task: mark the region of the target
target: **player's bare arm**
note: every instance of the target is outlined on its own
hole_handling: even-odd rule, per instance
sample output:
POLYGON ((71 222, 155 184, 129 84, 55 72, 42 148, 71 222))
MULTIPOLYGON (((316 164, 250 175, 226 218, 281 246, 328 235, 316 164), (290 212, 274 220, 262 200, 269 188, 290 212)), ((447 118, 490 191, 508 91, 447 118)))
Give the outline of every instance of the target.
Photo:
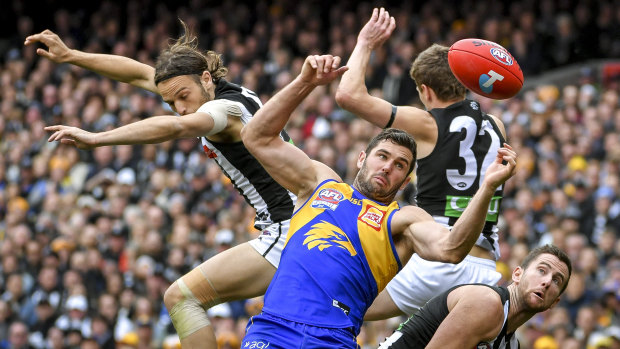
POLYGON ((387 10, 375 8, 370 19, 359 33, 357 43, 347 63, 349 71, 344 74, 336 94, 336 101, 341 107, 382 128, 387 126, 393 117, 392 126, 406 131, 415 137, 419 147, 425 148, 423 142, 435 143, 437 135, 437 126, 430 114, 424 110, 413 107, 399 107, 394 110, 392 104, 380 98, 370 95, 365 84, 365 75, 372 51, 382 45, 388 39, 395 28, 395 19, 389 15, 387 10))
POLYGON ((433 337, 426 348, 474 348, 478 343, 491 340, 497 337, 503 325, 504 315, 503 306, 499 294, 487 286, 467 285, 454 290, 447 296, 448 308, 450 312, 438 328, 433 337), (454 333, 467 334, 455 337, 454 333))
POLYGON ((243 128, 241 133, 243 141, 248 150, 256 157, 272 177, 280 184, 298 196, 298 205, 302 204, 320 182, 329 178, 340 179, 336 173, 327 166, 311 160, 303 151, 281 139, 279 135, 284 128, 292 112, 316 86, 329 83, 340 76, 346 71, 347 67, 339 67, 341 58, 328 55, 322 56, 309 56, 304 63, 301 73, 294 81, 274 96, 259 110, 248 124, 243 128))
POLYGON ((64 144, 73 145, 80 149, 91 149, 96 147, 114 145, 154 144, 180 138, 188 138, 205 136, 214 128, 214 120, 208 113, 198 112, 179 117, 175 116, 156 116, 142 120, 108 131, 97 133, 88 132, 79 128, 61 125, 47 126, 45 130, 54 133, 48 138, 49 142, 58 141, 64 144))
POLYGON ((451 231, 434 221, 430 215, 417 207, 405 207, 395 214, 392 225, 393 231, 403 231, 412 239, 415 252, 425 259, 453 263, 459 263, 467 254, 475 243, 485 223, 489 204, 497 188, 514 174, 516 166, 516 154, 509 145, 505 144, 498 152, 495 161, 486 171, 484 181, 451 231))
POLYGON ((37 54, 50 60, 56 63, 69 63, 95 72, 112 79, 130 84, 159 94, 154 81, 155 68, 126 57, 114 55, 89 53, 70 48, 61 40, 59 36, 50 30, 45 30, 40 33, 31 35, 26 38, 24 44, 28 45, 39 43, 47 46, 47 50, 43 48, 36 49, 37 54))
POLYGON ((498 127, 503 137, 506 139, 506 132, 505 127, 502 121, 497 117, 493 115, 489 114, 488 114, 493 120, 498 127))

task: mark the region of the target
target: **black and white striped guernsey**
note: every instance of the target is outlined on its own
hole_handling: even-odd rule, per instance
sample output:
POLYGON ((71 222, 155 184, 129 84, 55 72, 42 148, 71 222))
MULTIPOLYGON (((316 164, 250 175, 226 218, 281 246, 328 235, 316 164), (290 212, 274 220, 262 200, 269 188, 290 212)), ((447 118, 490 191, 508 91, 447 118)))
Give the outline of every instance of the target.
POLYGON ((380 349, 401 349, 399 348, 420 349, 425 348, 432 338, 438 328, 449 313, 447 302, 448 295, 455 289, 463 286, 472 285, 478 285, 488 287, 492 289, 500 295, 501 301, 503 306, 504 318, 501 330, 496 338, 491 341, 479 343, 474 349, 519 349, 520 345, 514 333, 507 334, 507 319, 510 306, 509 295, 507 288, 499 286, 491 286, 484 284, 467 284, 453 287, 428 301, 417 313, 410 317, 407 321, 400 325, 396 331, 381 344, 380 349))
MULTIPOLYGON (((200 137, 203 148, 209 157, 214 159, 224 173, 231 181, 234 186, 251 206, 256 209, 255 227, 260 230, 271 224, 283 221, 291 218, 296 200, 296 196, 278 184, 249 152, 241 141, 230 143, 216 142, 209 140, 205 137, 200 137)), ((215 99, 225 99, 240 103, 242 112, 241 122, 245 125, 262 105, 261 101, 255 93, 245 88, 229 82, 220 78, 215 87, 215 99)), ((279 136, 286 141, 290 141, 289 137, 283 130, 279 136)))
MULTIPOLYGON (((417 204, 433 216, 436 221, 450 227, 454 225, 482 183, 486 169, 494 162, 499 148, 506 142, 493 118, 481 111, 478 102, 466 99, 444 108, 436 108, 428 111, 437 123, 437 144, 430 154, 417 162, 417 204)), ((493 195, 487 214, 485 227, 476 244, 494 253, 497 260, 499 257, 499 247, 497 243, 497 225, 500 204, 503 194, 503 186, 500 186, 493 195)))

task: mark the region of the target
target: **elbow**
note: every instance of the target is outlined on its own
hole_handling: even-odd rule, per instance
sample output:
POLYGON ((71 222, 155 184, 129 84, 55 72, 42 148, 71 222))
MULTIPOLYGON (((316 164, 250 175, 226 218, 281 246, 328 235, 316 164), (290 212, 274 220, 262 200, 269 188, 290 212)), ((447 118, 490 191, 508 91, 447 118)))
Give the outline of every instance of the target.
POLYGON ((454 251, 449 251, 451 252, 446 253, 446 261, 445 259, 444 263, 458 264, 463 261, 466 256, 467 256, 467 252, 463 253, 454 251))
POLYGON ((353 92, 347 89, 340 86, 339 86, 336 93, 335 98, 336 101, 338 105, 342 108, 346 110, 350 110, 355 106, 356 96, 353 92))
POLYGON ((252 131, 250 127, 249 128, 247 124, 243 126, 240 132, 240 134, 242 141, 247 148, 252 141, 252 131))
POLYGON ((247 149, 251 151, 253 149, 257 148, 260 142, 260 138, 255 128, 251 124, 251 122, 245 125, 244 125, 240 132, 241 139, 247 149))
POLYGON ((467 251, 464 252, 459 250, 442 250, 438 256, 436 257, 437 261, 444 263, 457 264, 463 261, 464 259, 467 255, 467 251))

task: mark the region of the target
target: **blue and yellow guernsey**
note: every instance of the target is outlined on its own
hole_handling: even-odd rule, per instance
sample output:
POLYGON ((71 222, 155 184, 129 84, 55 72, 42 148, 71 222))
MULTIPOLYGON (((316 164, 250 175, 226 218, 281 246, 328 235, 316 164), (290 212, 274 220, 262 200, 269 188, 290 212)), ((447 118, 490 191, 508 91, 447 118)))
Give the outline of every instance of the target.
POLYGON ((320 183, 309 200, 293 214, 289 234, 279 267, 265 295, 264 312, 292 321, 320 327, 351 329, 357 334, 362 323, 364 314, 377 295, 402 267, 392 239, 390 225, 393 214, 400 209, 396 201, 387 206, 367 198, 350 185, 332 180, 320 183))

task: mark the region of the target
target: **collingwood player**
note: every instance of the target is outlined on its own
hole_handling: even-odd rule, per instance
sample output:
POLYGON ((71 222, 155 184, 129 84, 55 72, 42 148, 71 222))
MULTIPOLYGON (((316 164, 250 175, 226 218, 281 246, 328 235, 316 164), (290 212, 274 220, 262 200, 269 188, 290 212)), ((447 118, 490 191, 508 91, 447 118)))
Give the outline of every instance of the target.
POLYGON ((433 298, 380 345, 379 349, 458 348, 503 349, 519 349, 519 343, 514 333, 518 328, 536 314, 545 311, 557 304, 568 283, 572 270, 571 261, 565 253, 553 245, 546 245, 535 249, 528 254, 520 266, 516 267, 512 274, 513 283, 506 287, 499 287, 480 284, 468 284, 456 286, 433 298))
MULTIPOLYGON (((410 75, 415 81, 420 98, 427 110, 406 106, 397 107, 382 99, 368 94, 364 79, 371 52, 380 46, 388 39, 395 27, 395 20, 383 9, 374 9, 370 20, 359 33, 357 44, 347 64, 349 68, 342 78, 335 98, 340 106, 380 127, 395 127, 406 131, 414 137, 418 145, 417 190, 417 204, 431 214, 437 222, 452 227, 484 180, 485 169, 492 163, 498 149, 505 143, 505 129, 500 120, 481 111, 478 102, 465 99, 466 89, 452 74, 447 59, 448 47, 433 45, 419 54, 412 64, 410 75)), ((416 253, 378 297, 366 314, 365 320, 378 320, 400 315, 411 315, 431 298, 455 285, 474 282, 495 285, 501 276, 496 270, 495 261, 499 256, 497 228, 498 210, 502 194, 501 185, 494 194, 486 218, 486 223, 477 242, 463 262, 455 265, 425 260, 416 253)))
MULTIPOLYGON (((277 184, 241 142, 240 131, 262 105, 255 92, 228 82, 224 78, 227 72, 219 55, 212 51, 202 52, 197 49, 196 39, 183 24, 186 33, 158 56, 155 68, 122 56, 88 53, 69 49, 57 35, 49 30, 27 37, 25 45, 41 42, 49 49, 37 48, 37 54, 58 63, 70 63, 93 71, 113 79, 131 84, 159 94, 179 115, 155 116, 105 132, 91 133, 79 128, 59 125, 46 127, 52 134, 48 141, 57 141, 84 149, 110 145, 159 143, 173 139, 199 137, 208 156, 214 159, 228 178, 250 205, 256 209, 255 226, 262 231, 260 238, 238 245, 211 258, 174 282, 165 293, 164 301, 184 348, 216 348, 215 336, 205 310, 222 302, 253 297, 264 294, 277 268, 297 196, 277 184)), ((280 135, 284 141, 290 141, 284 130, 280 135)))

